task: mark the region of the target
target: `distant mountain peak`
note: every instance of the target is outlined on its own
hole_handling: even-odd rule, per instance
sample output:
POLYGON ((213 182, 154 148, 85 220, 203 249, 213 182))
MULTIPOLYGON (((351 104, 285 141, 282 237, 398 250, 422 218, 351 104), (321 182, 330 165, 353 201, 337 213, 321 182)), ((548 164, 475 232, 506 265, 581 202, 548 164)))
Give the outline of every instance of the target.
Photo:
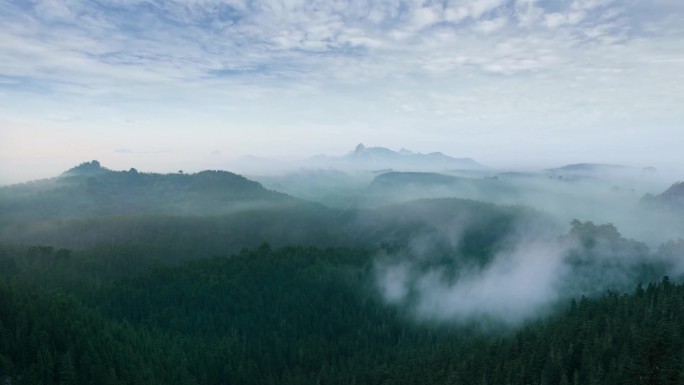
MULTIPOLYGON (((341 158, 327 158, 333 161, 351 161, 357 166, 364 164, 372 169, 383 168, 420 171, 431 170, 436 171, 450 169, 483 169, 484 167, 473 160, 469 158, 454 158, 439 152, 433 152, 425 154, 414 152, 405 148, 395 151, 385 147, 366 147, 363 143, 359 143, 352 152, 341 158)), ((321 156, 316 160, 325 160, 321 156)))

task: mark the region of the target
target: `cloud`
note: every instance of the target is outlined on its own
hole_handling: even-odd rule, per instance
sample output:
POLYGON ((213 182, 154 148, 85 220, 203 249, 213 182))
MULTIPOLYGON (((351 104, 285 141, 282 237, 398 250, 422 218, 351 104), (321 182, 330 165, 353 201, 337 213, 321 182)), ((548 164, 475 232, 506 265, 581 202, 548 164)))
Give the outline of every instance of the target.
POLYGON ((568 14, 556 13, 549 13, 544 16, 544 25, 549 28, 555 28, 566 25, 574 25, 582 21, 585 16, 583 12, 573 12, 568 14))
POLYGON ((515 324, 537 315, 545 310, 560 298, 557 285, 567 272, 568 267, 562 263, 563 250, 557 246, 546 243, 533 243, 519 246, 515 249, 499 255, 491 265, 480 271, 470 271, 463 274, 454 284, 440 270, 433 270, 418 278, 416 288, 419 297, 415 310, 419 317, 441 321, 469 321, 483 319, 494 320, 508 324, 515 324))
MULTIPOLYGON (((407 247, 396 252, 377 255, 374 268, 376 289, 387 304, 404 309, 418 321, 437 322, 515 325, 547 313, 564 301, 582 296, 600 295, 607 290, 622 292, 631 290, 639 281, 667 274, 681 278, 683 241, 668 241, 652 254, 645 243, 623 238, 613 225, 595 225, 591 222, 574 224, 571 232, 562 236, 552 236, 533 226, 513 231, 491 259, 457 253, 457 246, 469 219, 460 219, 461 227, 435 226, 435 232, 449 233, 453 238, 451 252, 437 250, 434 236, 427 235, 407 240, 407 247)), ((643 230, 643 217, 639 227, 643 230)), ((656 222, 662 223, 662 215, 656 222)), ((618 215, 624 215, 624 209, 618 215)))
MULTIPOLYGON (((66 110, 81 118, 69 126, 52 127, 51 134, 117 127, 117 143, 133 146, 141 129, 151 133, 165 126, 182 138, 174 145, 181 148, 191 139, 189 127, 197 127, 197 133, 229 142, 237 138, 247 143, 274 147, 299 146, 307 136, 312 147, 329 142, 329 135, 381 136, 409 142, 424 134, 442 151, 456 148, 488 151, 492 136, 508 137, 508 130, 533 135, 538 130, 552 126, 556 139, 569 132, 593 134, 595 123, 603 127, 607 138, 626 123, 647 122, 663 133, 684 122, 679 105, 684 95, 679 67, 684 30, 680 20, 684 10, 678 2, 665 0, 651 2, 515 0, 444 0, 379 2, 367 0, 258 1, 224 0, 38 0, 34 1, 0 0, 0 117, 42 123, 66 110), (450 100, 467 97, 475 101, 450 105, 450 100), (117 124, 130 119, 138 123, 122 129, 117 124), (454 133, 469 131, 467 139, 454 133), (578 100, 597 101, 593 105, 578 100)), ((198 153, 205 157, 215 146, 210 140, 198 153)), ((351 144, 340 141, 340 151, 351 144)), ((348 139, 353 144, 363 138, 348 139)))
MULTIPOLYGON (((264 1, 256 3, 217 0, 137 1, 112 0, 101 2, 40 0, 30 7, 13 2, 4 3, 5 42, 0 48, 0 52, 7 60, 0 68, 4 75, 23 75, 54 82, 58 78, 75 83, 85 83, 96 77, 103 79, 123 78, 128 80, 191 81, 248 68, 243 75, 301 79, 312 74, 335 78, 344 75, 325 70, 340 57, 348 58, 365 67, 374 62, 384 66, 386 59, 399 59, 409 63, 422 53, 415 44, 430 41, 438 34, 451 34, 454 40, 443 40, 444 44, 432 44, 431 50, 450 49, 451 43, 467 36, 471 22, 474 30, 487 34, 501 33, 480 42, 485 46, 518 33, 506 25, 511 11, 520 25, 528 28, 527 33, 565 45, 574 41, 596 37, 597 31, 615 30, 615 20, 607 24, 600 15, 619 12, 613 1, 593 0, 574 1, 564 7, 547 12, 542 2, 531 0, 456 0, 443 2, 431 1, 419 4, 407 1, 388 3, 357 0, 298 2, 264 1), (548 36, 534 25, 548 27, 577 26, 566 35, 548 36)), ((476 50, 471 46, 455 44, 455 48, 464 53, 476 50)), ((420 69, 407 66, 404 73, 420 69)))
POLYGON ((475 25, 475 30, 485 34, 490 34, 502 29, 506 25, 509 20, 505 17, 499 17, 499 18, 488 20, 482 21, 475 25))
POLYGON ((542 8, 537 5, 539 0, 516 0, 514 4, 515 15, 518 20, 520 27, 532 27, 541 19, 545 12, 542 8))
POLYGON ((502 6, 506 2, 503 0, 474 0, 469 3, 470 14, 473 19, 479 19, 485 14, 492 11, 497 8, 502 6))

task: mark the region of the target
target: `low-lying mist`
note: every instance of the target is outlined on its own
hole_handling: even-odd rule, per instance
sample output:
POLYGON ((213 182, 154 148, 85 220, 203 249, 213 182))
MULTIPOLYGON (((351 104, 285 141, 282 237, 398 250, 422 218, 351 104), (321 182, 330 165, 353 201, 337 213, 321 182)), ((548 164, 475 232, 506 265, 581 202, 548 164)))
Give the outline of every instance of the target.
POLYGON ((599 294, 607 290, 630 291, 636 284, 659 279, 663 275, 682 276, 684 265, 684 188, 668 189, 679 177, 617 166, 581 164, 532 172, 503 172, 472 164, 472 160, 449 158, 441 154, 415 154, 361 146, 344 158, 323 158, 326 169, 305 168, 260 176, 257 181, 226 171, 205 171, 194 174, 156 174, 109 170, 95 161, 84 163, 53 179, 0 188, 0 242, 82 249, 102 244, 138 243, 162 258, 184 260, 229 253, 266 242, 279 246, 292 244, 322 247, 356 247, 379 251, 374 261, 373 281, 386 303, 405 308, 419 321, 464 322, 488 320, 505 325, 516 324, 548 312, 571 297, 599 294), (400 158, 402 169, 376 169, 372 166, 388 166, 400 158), (408 158, 421 160, 421 167, 411 170, 408 158), (452 165, 472 165, 471 169, 451 169, 452 165), (344 165, 344 170, 334 169, 333 165, 344 165))
MULTIPOLYGON (((684 272, 684 241, 670 241, 653 252, 643 243, 624 238, 613 225, 596 225, 591 222, 572 221, 570 230, 564 235, 552 237, 535 232, 516 231, 507 239, 506 246, 499 249, 487 264, 480 264, 468 259, 467 255, 453 254, 436 258, 422 240, 409 243, 409 247, 395 253, 384 252, 377 255, 374 270, 376 287, 386 303, 407 309, 409 314, 419 322, 445 322, 514 325, 547 314, 558 306, 562 306, 571 298, 600 295, 608 290, 629 292, 638 284, 656 280, 667 274, 678 279, 684 272)), ((453 238, 461 237, 454 233, 453 238)))
POLYGON ((521 245, 516 249, 497 254, 494 260, 485 267, 467 267, 455 272, 446 267, 440 266, 425 268, 410 259, 404 258, 403 262, 393 262, 391 257, 384 256, 379 259, 376 265, 377 283, 384 299, 389 303, 395 305, 406 306, 418 320, 462 322, 484 320, 496 321, 507 324, 516 324, 545 310, 559 299, 558 280, 565 272, 566 267, 562 262, 563 250, 552 245, 538 242, 521 245))
POLYGON ((648 172, 635 168, 599 165, 576 165, 571 167, 530 172, 504 172, 490 169, 482 170, 457 170, 437 169, 433 172, 404 171, 387 169, 374 171, 363 169, 342 171, 331 169, 301 169, 289 173, 257 177, 266 187, 285 192, 298 197, 340 209, 359 208, 375 208, 395 203, 408 202, 418 199, 451 198, 469 199, 506 205, 522 205, 546 212, 559 223, 567 223, 575 218, 598 223, 613 223, 628 237, 637 239, 655 247, 668 240, 684 237, 684 210, 673 210, 669 208, 643 204, 644 197, 649 195, 658 196, 682 177, 675 173, 671 174, 648 172))

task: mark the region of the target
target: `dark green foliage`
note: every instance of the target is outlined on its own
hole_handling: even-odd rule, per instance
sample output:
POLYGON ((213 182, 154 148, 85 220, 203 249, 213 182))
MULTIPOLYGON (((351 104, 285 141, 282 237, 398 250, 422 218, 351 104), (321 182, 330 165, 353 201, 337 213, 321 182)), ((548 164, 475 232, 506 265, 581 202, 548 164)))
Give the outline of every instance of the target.
POLYGON ((652 256, 649 249, 645 244, 629 239, 623 238, 614 225, 610 224, 597 225, 591 222, 583 222, 573 219, 570 232, 564 237, 564 241, 572 246, 568 255, 568 262, 572 266, 575 279, 567 284, 565 290, 590 295, 597 295, 602 293, 607 289, 623 291, 627 291, 637 282, 651 281, 667 273, 671 267, 672 256, 657 253, 652 256))
POLYGON ((561 239, 570 251, 566 259, 575 279, 565 292, 592 294, 572 301, 548 318, 526 324, 515 330, 491 329, 476 324, 435 325, 419 320, 404 305, 388 306, 380 299, 374 279, 376 256, 415 258, 417 269, 457 272, 464 268, 486 268, 497 254, 514 246, 522 233, 549 238, 558 228, 533 210, 457 199, 420 200, 371 210, 333 210, 263 189, 260 185, 232 173, 210 171, 188 175, 181 173, 166 175, 111 171, 89 161, 55 179, 0 189, 0 293, 0 383, 27 384, 590 384, 681 384, 683 369, 684 286, 665 280, 632 288, 637 281, 650 282, 675 266, 683 248, 680 241, 667 243, 652 255, 642 243, 622 238, 614 226, 575 221, 569 234, 561 239), (280 247, 297 243, 308 247, 280 247))
MULTIPOLYGON (((57 293, 43 292, 26 285, 9 282, 2 280, 0 286, 0 351, 5 359, 4 371, 0 376, 10 377, 20 384, 83 384, 104 383, 113 373, 124 379, 124 383, 157 383, 151 373, 160 376, 164 374, 150 368, 159 367, 168 359, 162 354, 145 354, 145 348, 167 349, 168 339, 160 337, 151 337, 148 332, 135 330, 125 324, 105 319, 95 311, 85 307, 71 296, 57 293), (155 341, 154 346, 149 343, 155 341)), ((171 373, 165 377, 172 381, 171 373)))
MULTIPOLYGON (((159 265, 131 278, 105 280, 94 286, 89 280, 60 277, 69 273, 59 265, 82 257, 76 253, 63 260, 56 257, 67 253, 41 246, 25 251, 34 258, 33 264, 52 263, 41 280, 17 273, 31 268, 22 261, 11 270, 4 270, 0 283, 0 376, 28 384, 164 384, 168 383, 227 384, 581 384, 681 384, 684 337, 684 285, 673 284, 666 278, 658 283, 637 287, 632 294, 609 293, 597 299, 574 299, 561 314, 528 325, 517 331, 482 332, 467 326, 451 327, 416 323, 399 308, 385 307, 373 293, 370 277, 372 261, 364 250, 289 247, 275 250, 264 244, 257 249, 232 256, 198 260, 174 267, 159 265)), ((15 250, 5 249, 0 261, 6 261, 15 250)))
POLYGON ((464 256, 485 264, 495 252, 507 246, 513 231, 528 231, 538 233, 551 233, 558 228, 540 213, 524 207, 503 206, 461 199, 433 199, 415 201, 376 209, 340 211, 313 204, 278 208, 256 208, 227 215, 203 217, 159 216, 110 216, 64 220, 16 221, 0 226, 0 241, 22 244, 49 244, 59 248, 78 249, 110 245, 124 255, 146 253, 167 261, 176 261, 234 253, 245 247, 256 247, 265 241, 278 246, 290 244, 302 244, 321 247, 355 247, 374 248, 384 245, 407 247, 420 243, 424 245, 424 252, 440 256, 447 254, 464 256))
POLYGON ((517 240, 516 235, 527 232, 539 235, 553 233, 558 229, 548 218, 530 208, 519 206, 503 206, 470 200, 447 198, 439 199, 424 199, 401 204, 389 205, 358 216, 352 222, 352 227, 357 229, 354 239, 369 239, 400 247, 409 247, 426 255, 433 255, 439 258, 445 255, 459 256, 481 265, 487 264, 496 252, 511 246, 517 240))
POLYGON ((43 221, 38 224, 30 222, 16 222, 5 226, 0 233, 0 239, 17 244, 34 244, 38 242, 57 246, 61 248, 78 249, 107 246, 118 249, 120 253, 144 253, 171 261, 184 260, 233 253, 244 247, 255 247, 266 241, 279 245, 299 243, 321 246, 340 246, 349 238, 339 227, 330 225, 332 216, 325 208, 297 207, 298 208, 258 209, 223 216, 203 217, 159 216, 123 216, 43 221))

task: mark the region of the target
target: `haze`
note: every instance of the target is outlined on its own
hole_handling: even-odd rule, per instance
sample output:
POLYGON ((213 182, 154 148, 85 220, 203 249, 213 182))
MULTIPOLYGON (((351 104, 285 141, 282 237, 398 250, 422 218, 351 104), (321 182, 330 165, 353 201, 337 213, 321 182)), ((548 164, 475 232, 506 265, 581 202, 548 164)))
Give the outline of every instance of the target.
POLYGON ((212 168, 229 169, 232 160, 248 154, 277 159, 301 159, 320 153, 343 155, 358 143, 424 152, 439 151, 455 157, 470 157, 492 168, 551 167, 580 161, 677 168, 684 120, 684 25, 684 3, 674 0, 634 1, 589 0, 557 1, 527 0, 372 1, 274 1, 246 2, 237 0, 109 1, 0 1, 0 185, 53 176, 83 160, 97 159, 112 168, 169 171, 212 168))

